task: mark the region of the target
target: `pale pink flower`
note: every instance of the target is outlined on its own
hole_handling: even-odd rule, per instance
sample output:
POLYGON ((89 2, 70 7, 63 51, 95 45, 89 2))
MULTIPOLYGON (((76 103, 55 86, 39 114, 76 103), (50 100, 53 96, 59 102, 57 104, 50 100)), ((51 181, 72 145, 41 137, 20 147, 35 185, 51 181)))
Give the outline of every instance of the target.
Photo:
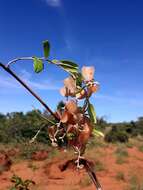
POLYGON ((71 77, 69 77, 65 79, 64 82, 64 87, 60 89, 60 92, 62 96, 70 96, 71 94, 71 96, 75 95, 76 89, 76 81, 71 77))
POLYGON ((62 87, 60 90, 60 94, 63 96, 68 96, 67 91, 65 87, 62 87))
POLYGON ((87 66, 83 66, 82 69, 82 75, 85 81, 91 81, 94 77, 94 71, 95 71, 94 67, 87 66))

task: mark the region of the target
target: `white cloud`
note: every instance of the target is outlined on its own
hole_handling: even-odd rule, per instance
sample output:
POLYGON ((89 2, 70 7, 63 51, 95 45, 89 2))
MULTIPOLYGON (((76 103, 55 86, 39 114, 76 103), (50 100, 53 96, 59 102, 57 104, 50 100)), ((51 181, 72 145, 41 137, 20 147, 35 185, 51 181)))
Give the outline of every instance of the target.
POLYGON ((59 87, 57 86, 59 85, 54 84, 47 80, 48 81, 43 81, 42 83, 42 81, 39 83, 33 81, 27 80, 25 80, 27 83, 28 84, 32 87, 39 90, 58 90, 61 88, 59 87))
MULTIPOLYGON (((20 74, 21 77, 20 78, 24 80, 28 85, 37 90, 58 90, 60 89, 60 85, 58 81, 53 81, 52 79, 52 83, 50 79, 44 80, 40 80, 40 82, 35 81, 31 80, 32 75, 30 75, 32 74, 26 71, 27 70, 22 70, 20 74)), ((13 89, 17 89, 17 90, 23 87, 16 81, 16 80, 9 76, 3 75, 1 75, 0 78, 0 85, 1 93, 3 90, 7 90, 6 91, 11 88, 13 89)))
POLYGON ((45 0, 48 5, 52 7, 60 7, 61 5, 61 0, 45 0))
POLYGON ((16 84, 10 77, 0 76, 0 89, 2 86, 2 88, 6 87, 7 88, 18 88, 18 86, 16 84))
POLYGON ((21 72, 21 78, 28 80, 30 80, 31 76, 32 77, 31 73, 27 72, 24 68, 21 72))

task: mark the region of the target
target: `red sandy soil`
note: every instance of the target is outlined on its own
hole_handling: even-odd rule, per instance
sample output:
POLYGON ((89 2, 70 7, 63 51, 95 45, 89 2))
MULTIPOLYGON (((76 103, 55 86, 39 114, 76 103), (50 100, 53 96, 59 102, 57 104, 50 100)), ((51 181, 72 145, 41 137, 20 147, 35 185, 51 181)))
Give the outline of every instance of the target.
MULTIPOLYGON (((61 152, 63 154, 56 158, 48 159, 41 161, 28 161, 22 160, 14 161, 12 165, 10 170, 3 172, 0 176, 0 190, 7 190, 11 187, 12 183, 11 184, 10 179, 14 173, 24 179, 31 179, 36 182, 36 186, 31 186, 30 190, 82 190, 95 190, 95 188, 90 181, 87 174, 84 169, 77 172, 74 168, 69 168, 63 172, 60 172, 59 165, 64 163, 67 159, 67 153, 61 152)), ((120 164, 116 163, 117 157, 115 153, 117 147, 109 145, 105 147, 99 148, 88 152, 88 156, 87 157, 95 162, 95 169, 96 167, 96 160, 100 161, 104 166, 104 168, 96 172, 98 178, 101 184, 102 184, 103 190, 130 190, 130 186, 129 182, 130 177, 135 175, 138 179, 138 185, 143 179, 142 175, 143 173, 143 153, 139 151, 136 147, 126 149, 128 152, 129 156, 127 156, 124 163, 120 164), (119 179, 116 177, 119 172, 124 174, 124 179, 119 179)))

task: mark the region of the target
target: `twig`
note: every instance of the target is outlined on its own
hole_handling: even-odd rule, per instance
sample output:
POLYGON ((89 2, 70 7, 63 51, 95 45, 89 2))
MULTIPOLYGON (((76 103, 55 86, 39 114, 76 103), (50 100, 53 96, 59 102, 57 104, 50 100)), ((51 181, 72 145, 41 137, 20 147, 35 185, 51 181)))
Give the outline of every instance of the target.
POLYGON ((34 142, 38 135, 45 126, 44 126, 40 127, 40 128, 37 132, 35 136, 29 141, 30 144, 34 142))
POLYGON ((45 120, 46 120, 50 123, 54 125, 56 125, 56 123, 52 121, 47 118, 42 114, 39 113, 36 108, 32 105, 32 107, 33 107, 35 112, 45 120))

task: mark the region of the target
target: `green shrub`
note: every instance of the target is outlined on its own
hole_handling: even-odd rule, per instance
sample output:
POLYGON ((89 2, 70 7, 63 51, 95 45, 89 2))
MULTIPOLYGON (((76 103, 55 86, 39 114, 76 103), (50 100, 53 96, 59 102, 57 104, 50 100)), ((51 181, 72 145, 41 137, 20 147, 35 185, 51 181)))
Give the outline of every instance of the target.
POLYGON ((142 152, 143 152, 143 145, 140 145, 138 148, 139 151, 142 152))
POLYGON ((101 161, 97 160, 96 162, 95 160, 95 170, 98 171, 104 171, 105 170, 105 166, 104 165, 101 161))
POLYGON ((31 184, 35 185, 35 182, 31 180, 28 179, 24 180, 20 177, 16 175, 13 175, 11 179, 11 181, 14 185, 9 189, 12 190, 30 190, 29 187, 31 184))
POLYGON ((143 183, 141 182, 140 184, 138 177, 136 175, 132 175, 129 180, 130 185, 129 189, 132 190, 143 190, 143 183))
POLYGON ((123 164, 127 162, 125 158, 123 157, 117 157, 116 162, 116 164, 120 164, 119 165, 123 164))
POLYGON ((133 148, 134 145, 132 144, 134 143, 128 142, 126 144, 127 149, 128 148, 133 148))
POLYGON ((115 152, 116 155, 123 157, 128 157, 128 153, 126 149, 121 146, 117 148, 115 152))
POLYGON ((117 180, 125 181, 125 177, 123 171, 122 173, 121 171, 117 173, 115 177, 117 180))
POLYGON ((112 127, 112 128, 105 136, 105 141, 107 142, 116 143, 114 142, 119 142, 123 143, 128 142, 128 136, 126 132, 119 129, 119 127, 116 126, 112 127))

